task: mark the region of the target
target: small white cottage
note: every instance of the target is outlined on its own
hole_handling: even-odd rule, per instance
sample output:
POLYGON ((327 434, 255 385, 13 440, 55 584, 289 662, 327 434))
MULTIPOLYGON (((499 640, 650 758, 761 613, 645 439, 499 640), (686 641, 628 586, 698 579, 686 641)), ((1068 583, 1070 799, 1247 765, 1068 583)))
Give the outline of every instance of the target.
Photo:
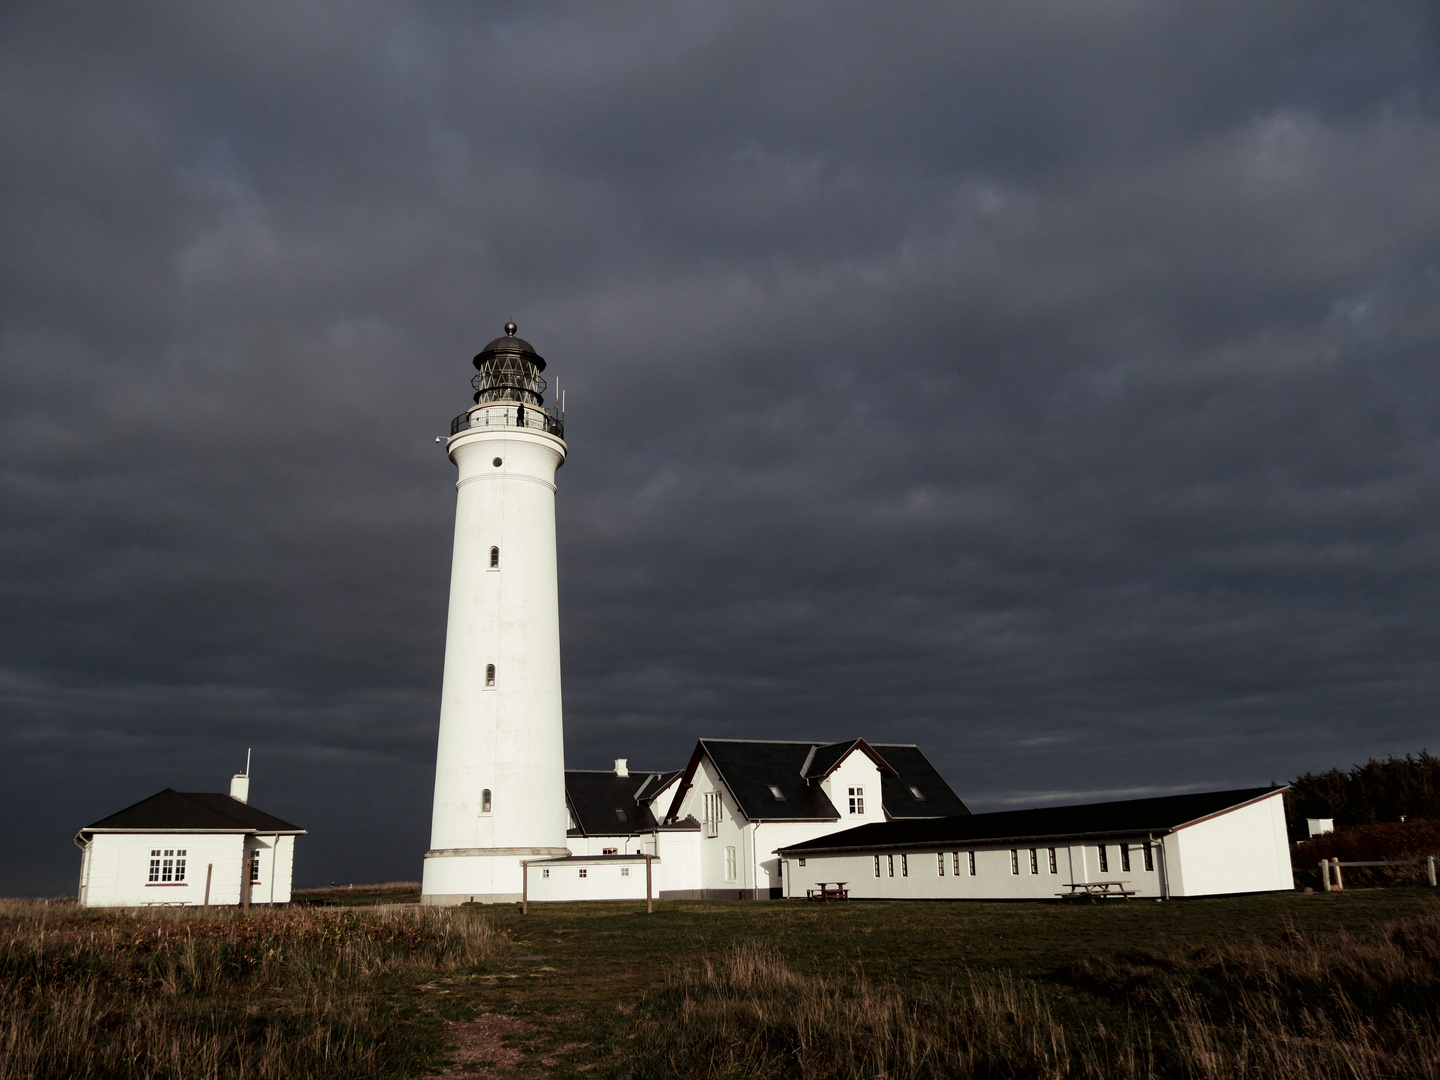
POLYGON ((83 854, 78 902, 83 906, 190 906, 288 903, 290 899, 295 837, 306 831, 246 804, 249 777, 237 777, 231 795, 216 793, 181 793, 169 788, 80 830, 74 839, 83 854))

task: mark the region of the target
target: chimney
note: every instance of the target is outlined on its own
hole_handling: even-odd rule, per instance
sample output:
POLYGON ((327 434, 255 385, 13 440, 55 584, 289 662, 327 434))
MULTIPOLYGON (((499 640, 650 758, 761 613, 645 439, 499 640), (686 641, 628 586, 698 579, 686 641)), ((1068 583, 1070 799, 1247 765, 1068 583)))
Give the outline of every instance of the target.
POLYGON ((248 804, 249 778, 251 755, 251 748, 247 748, 247 754, 246 767, 243 773, 235 774, 232 778, 230 786, 230 797, 242 803, 248 804))
POLYGON ((628 758, 619 758, 615 759, 614 772, 617 777, 626 778, 629 776, 628 763, 628 758))

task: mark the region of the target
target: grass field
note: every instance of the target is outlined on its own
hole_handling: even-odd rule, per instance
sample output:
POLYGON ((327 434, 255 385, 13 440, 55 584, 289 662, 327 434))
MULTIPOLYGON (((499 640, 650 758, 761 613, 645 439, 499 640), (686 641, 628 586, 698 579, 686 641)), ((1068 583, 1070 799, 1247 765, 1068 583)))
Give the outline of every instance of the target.
MULTIPOLYGON (((13 902, 0 909, 0 1077, 706 1076, 711 1077, 1440 1077, 1440 903, 1429 889, 1400 889, 1101 905, 876 902, 848 904, 673 902, 648 916, 635 904, 534 905, 524 918, 514 909, 301 908, 272 913, 96 912, 13 902)), ((413 896, 405 885, 303 893, 305 900, 390 905, 413 896)))

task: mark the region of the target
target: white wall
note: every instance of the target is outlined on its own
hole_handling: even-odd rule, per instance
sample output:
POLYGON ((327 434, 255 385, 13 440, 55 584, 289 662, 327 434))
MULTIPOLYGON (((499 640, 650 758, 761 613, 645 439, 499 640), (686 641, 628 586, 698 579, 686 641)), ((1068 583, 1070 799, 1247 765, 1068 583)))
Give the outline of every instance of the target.
MULTIPOLYGON (((588 863, 580 860, 569 860, 547 866, 543 863, 532 863, 528 869, 528 899, 537 902, 634 899, 644 901, 646 894, 646 868, 644 859, 623 862, 607 859, 588 863)), ((658 879, 662 868, 660 862, 652 859, 652 875, 658 879)), ((652 881, 652 897, 659 898, 659 888, 652 881)))
POLYGON ((1097 854, 1094 846, 1056 844, 1056 872, 1049 869, 1049 844, 1035 848, 1037 872, 1032 873, 1028 846, 1016 849, 1019 873, 1013 873, 1010 847, 979 846, 944 849, 944 874, 939 873, 937 850, 808 856, 804 867, 793 857, 786 864, 786 896, 802 897, 821 882, 845 881, 853 898, 969 899, 1053 899, 1073 881, 1123 881, 1125 888, 1143 896, 1160 896, 1158 855, 1151 860, 1156 869, 1145 872, 1142 841, 1130 841, 1131 871, 1121 870, 1120 844, 1113 841, 1107 844, 1111 873, 1072 876, 1071 868, 1095 867, 1097 854), (969 875, 969 852, 975 852, 976 874, 969 875), (875 875, 875 854, 879 854, 880 876, 875 875), (959 874, 955 874, 955 853, 959 853, 959 874))
MULTIPOLYGON (((565 443, 535 430, 471 427, 450 439, 447 450, 459 469, 457 507, 430 851, 425 862, 422 889, 426 903, 459 903, 473 895, 494 900, 519 898, 521 858, 567 852, 554 494, 556 470, 565 456, 565 443), (491 546, 500 548, 499 569, 489 568, 491 546), (495 686, 486 686, 486 667, 496 665, 495 686), (482 791, 491 790, 490 811, 482 806, 482 791)), ((514 414, 513 404, 487 406, 478 413, 514 414)))
POLYGON ((1257 801, 1174 831, 1166 850, 1174 850, 1171 883, 1173 896, 1194 896, 1294 889, 1294 885, 1281 791, 1277 790, 1257 801))
MULTIPOLYGON (((210 900, 211 905, 239 904, 244 838, 243 834, 184 834, 100 833, 93 836, 83 863, 80 903, 87 906, 201 905, 204 901, 207 866, 211 867, 210 900), (186 850, 186 869, 184 882, 151 884, 148 877, 151 850, 186 850)), ((279 867, 283 878, 283 899, 279 898, 281 876, 277 876, 277 902, 288 902, 294 837, 283 837, 279 867)), ((266 873, 266 863, 262 858, 262 882, 266 873)))
POLYGON ((840 814, 840 821, 829 826, 836 831, 885 820, 881 790, 881 773, 872 760, 863 752, 851 751, 834 771, 819 784, 840 814), (852 786, 863 789, 863 814, 851 814, 849 810, 849 790, 852 786))

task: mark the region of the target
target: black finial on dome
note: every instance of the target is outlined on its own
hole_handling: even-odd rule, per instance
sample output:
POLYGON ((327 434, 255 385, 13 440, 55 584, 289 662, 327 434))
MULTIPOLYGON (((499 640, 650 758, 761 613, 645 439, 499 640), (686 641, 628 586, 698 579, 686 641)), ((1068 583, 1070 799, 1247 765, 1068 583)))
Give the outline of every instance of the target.
POLYGON ((513 336, 517 333, 518 327, 514 322, 507 322, 504 327, 505 334, 508 336, 513 336))

